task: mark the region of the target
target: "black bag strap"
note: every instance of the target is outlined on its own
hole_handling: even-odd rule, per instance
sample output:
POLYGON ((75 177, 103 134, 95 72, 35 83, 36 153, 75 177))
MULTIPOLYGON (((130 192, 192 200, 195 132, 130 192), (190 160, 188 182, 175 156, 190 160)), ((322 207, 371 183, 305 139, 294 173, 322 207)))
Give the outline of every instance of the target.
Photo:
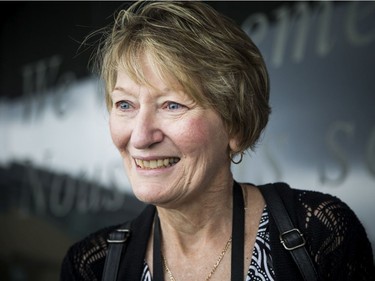
POLYGON ((114 281, 119 280, 136 281, 140 279, 143 269, 143 262, 148 242, 156 207, 148 204, 138 217, 125 223, 118 229, 109 233, 108 240, 108 250, 103 270, 102 281, 114 281))
POLYGON ((105 261, 102 279, 102 281, 116 281, 119 267, 121 254, 124 247, 131 233, 131 222, 126 222, 123 226, 117 229, 109 234, 109 238, 107 239, 108 245, 108 253, 105 261))
POLYGON ((276 224, 280 234, 279 237, 281 242, 284 247, 292 256, 300 271, 302 276, 305 281, 318 281, 318 276, 312 261, 305 247, 306 242, 300 230, 294 226, 284 205, 276 189, 275 184, 270 184, 260 188, 260 190, 267 204, 267 207, 276 224))

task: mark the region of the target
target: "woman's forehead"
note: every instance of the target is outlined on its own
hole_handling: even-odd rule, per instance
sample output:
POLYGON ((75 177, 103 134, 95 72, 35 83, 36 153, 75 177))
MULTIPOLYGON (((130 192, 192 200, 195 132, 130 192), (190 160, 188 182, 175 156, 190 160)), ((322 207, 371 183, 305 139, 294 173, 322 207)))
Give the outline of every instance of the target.
POLYGON ((137 57, 130 58, 125 56, 122 57, 120 62, 117 68, 116 75, 116 80, 127 77, 127 79, 130 79, 137 84, 156 88, 161 89, 180 90, 184 88, 182 84, 178 80, 172 73, 172 70, 168 70, 165 66, 160 63, 159 60, 154 57, 152 52, 142 52, 144 53, 139 53, 137 57))

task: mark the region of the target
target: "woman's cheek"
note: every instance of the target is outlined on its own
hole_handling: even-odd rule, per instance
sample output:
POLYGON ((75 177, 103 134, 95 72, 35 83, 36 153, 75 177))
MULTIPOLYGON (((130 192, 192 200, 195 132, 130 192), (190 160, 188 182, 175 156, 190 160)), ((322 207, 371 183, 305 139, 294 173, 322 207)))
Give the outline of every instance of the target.
POLYGON ((209 112, 204 116, 199 116, 199 117, 190 119, 184 126, 179 126, 185 128, 184 132, 180 134, 181 141, 185 143, 185 147, 189 151, 193 153, 212 154, 223 155, 226 157, 228 149, 229 143, 229 139, 223 123, 220 118, 211 112, 209 112))
POLYGON ((196 119, 192 119, 187 122, 186 126, 180 126, 180 128, 185 128, 185 130, 181 130, 181 137, 187 141, 191 142, 194 146, 198 144, 200 146, 209 142, 211 130, 210 129, 206 122, 201 119, 203 118, 198 118, 196 119))

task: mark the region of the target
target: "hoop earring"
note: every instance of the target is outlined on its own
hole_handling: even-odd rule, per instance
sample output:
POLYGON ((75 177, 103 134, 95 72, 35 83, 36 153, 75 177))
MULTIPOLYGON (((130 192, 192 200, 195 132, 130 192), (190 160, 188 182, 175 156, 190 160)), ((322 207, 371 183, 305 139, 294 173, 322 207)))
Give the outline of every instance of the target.
POLYGON ((235 154, 232 154, 230 157, 231 162, 234 164, 238 164, 242 162, 243 158, 244 152, 241 152, 240 155, 240 159, 237 161, 234 160, 233 157, 235 154))

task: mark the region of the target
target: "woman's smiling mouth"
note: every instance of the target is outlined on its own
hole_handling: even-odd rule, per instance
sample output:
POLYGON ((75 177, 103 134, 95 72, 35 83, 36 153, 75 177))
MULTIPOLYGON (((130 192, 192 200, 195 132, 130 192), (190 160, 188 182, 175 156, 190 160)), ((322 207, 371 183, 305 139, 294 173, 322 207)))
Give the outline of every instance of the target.
POLYGON ((136 164, 138 168, 147 169, 153 169, 164 168, 169 167, 175 164, 180 161, 180 159, 176 157, 172 157, 170 158, 166 158, 150 160, 143 160, 135 158, 134 159, 136 164))

